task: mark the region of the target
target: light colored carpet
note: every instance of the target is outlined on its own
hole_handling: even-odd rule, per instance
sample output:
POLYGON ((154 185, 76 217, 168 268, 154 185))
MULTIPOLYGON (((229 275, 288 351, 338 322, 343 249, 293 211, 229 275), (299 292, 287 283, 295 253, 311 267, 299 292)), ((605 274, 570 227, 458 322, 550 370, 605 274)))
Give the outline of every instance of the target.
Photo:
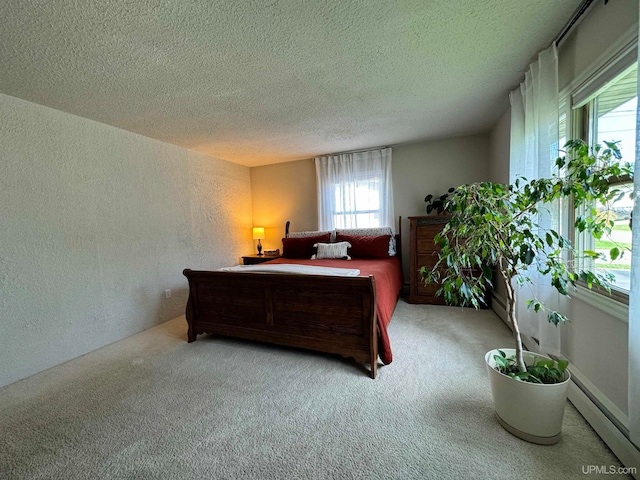
POLYGON ((202 336, 193 344, 186 343, 186 321, 181 317, 0 390, 0 479, 445 479, 558 479, 585 478, 583 467, 621 465, 572 406, 568 405, 561 442, 551 447, 532 445, 510 435, 495 421, 483 357, 490 348, 511 345, 511 333, 493 312, 407 304, 399 301, 389 330, 395 362, 379 369, 379 377, 372 381, 354 361, 329 355, 238 340, 202 336))

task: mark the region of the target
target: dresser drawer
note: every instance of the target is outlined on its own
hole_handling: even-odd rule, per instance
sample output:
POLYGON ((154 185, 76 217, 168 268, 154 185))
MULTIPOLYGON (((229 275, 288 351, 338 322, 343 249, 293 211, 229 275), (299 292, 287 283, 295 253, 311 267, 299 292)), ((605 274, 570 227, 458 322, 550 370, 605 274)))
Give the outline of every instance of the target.
POLYGON ((422 266, 431 267, 435 266, 439 259, 439 255, 437 251, 425 254, 420 254, 416 256, 417 266, 418 271, 422 266))
POLYGON ((426 286, 423 282, 419 282, 417 286, 417 291, 419 295, 432 295, 434 296, 441 286, 441 285, 436 283, 432 283, 426 286))
POLYGON ((424 285, 420 271, 421 267, 431 268, 438 262, 440 249, 434 240, 435 236, 441 232, 449 217, 441 216, 428 216, 426 217, 410 217, 410 238, 411 268, 410 294, 408 299, 409 303, 437 304, 441 305, 445 304, 444 298, 434 296, 441 286, 437 283, 424 285))
POLYGON ((416 232, 416 247, 417 253, 426 253, 440 250, 433 238, 442 230, 442 225, 427 225, 425 226, 417 227, 416 232))

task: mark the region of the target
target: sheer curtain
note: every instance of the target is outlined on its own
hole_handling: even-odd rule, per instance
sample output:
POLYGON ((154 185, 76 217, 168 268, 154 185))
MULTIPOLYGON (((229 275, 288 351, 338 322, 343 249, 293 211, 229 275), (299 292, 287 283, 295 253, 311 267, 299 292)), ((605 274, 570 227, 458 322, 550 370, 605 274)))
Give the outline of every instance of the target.
POLYGON ((636 157, 634 175, 634 188, 635 194, 632 230, 632 270, 629 299, 628 361, 628 376, 629 380, 628 393, 629 426, 631 441, 640 449, 640 202, 639 198, 640 192, 640 107, 637 112, 636 123, 636 157))
POLYGON ((395 231, 391 166, 392 156, 391 148, 315 157, 318 194, 319 230, 330 230, 336 228, 390 227, 395 231))
MULTIPOLYGON (((526 73, 524 82, 510 94, 511 116, 510 184, 516 177, 523 176, 529 179, 547 177, 552 174, 554 162, 558 155, 559 130, 558 119, 559 106, 557 50, 555 44, 540 53, 536 62, 531 65, 526 73)), ((518 300, 516 314, 522 333, 538 339, 541 351, 553 354, 560 354, 560 330, 548 321, 546 315, 527 310, 526 300, 536 297, 544 302, 550 308, 559 308, 561 299, 547 278, 532 272, 533 285, 526 285, 521 288, 514 284, 518 300)), ((540 208, 539 221, 541 228, 560 229, 560 203, 540 208)))

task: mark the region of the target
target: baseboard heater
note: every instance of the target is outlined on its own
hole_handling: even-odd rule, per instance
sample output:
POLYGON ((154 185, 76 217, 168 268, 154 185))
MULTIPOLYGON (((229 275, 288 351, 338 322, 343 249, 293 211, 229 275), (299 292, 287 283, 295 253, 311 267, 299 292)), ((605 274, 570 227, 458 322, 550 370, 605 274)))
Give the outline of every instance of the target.
POLYGON ((578 369, 570 367, 572 378, 568 393, 569 400, 586 420, 617 457, 624 466, 630 469, 630 474, 637 479, 640 472, 640 452, 630 440, 628 427, 609 409, 605 403, 598 398, 600 392, 596 388, 596 393, 586 385, 588 381, 578 369))

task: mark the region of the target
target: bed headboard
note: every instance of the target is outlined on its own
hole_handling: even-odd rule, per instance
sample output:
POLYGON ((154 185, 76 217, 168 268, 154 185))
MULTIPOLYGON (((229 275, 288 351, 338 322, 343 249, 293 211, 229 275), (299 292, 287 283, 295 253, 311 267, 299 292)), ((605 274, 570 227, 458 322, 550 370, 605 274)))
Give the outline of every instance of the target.
MULTIPOLYGON (((402 251, 401 234, 402 228, 401 221, 403 217, 399 216, 398 223, 398 229, 395 235, 396 249, 396 256, 402 261, 402 251)), ((285 237, 288 238, 290 230, 290 221, 287 221, 285 225, 285 237)))

